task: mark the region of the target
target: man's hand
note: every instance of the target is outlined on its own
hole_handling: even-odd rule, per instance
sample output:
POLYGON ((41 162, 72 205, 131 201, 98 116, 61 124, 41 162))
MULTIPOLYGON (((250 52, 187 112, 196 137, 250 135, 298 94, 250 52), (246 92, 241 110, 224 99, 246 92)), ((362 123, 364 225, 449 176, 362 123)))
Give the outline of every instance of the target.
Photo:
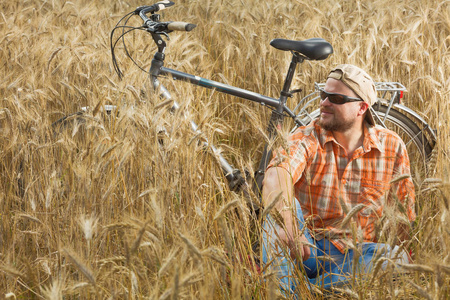
POLYGON ((286 230, 280 229, 278 233, 279 235, 279 241, 288 247, 290 251, 290 255, 293 260, 298 260, 305 261, 309 258, 311 254, 311 250, 307 243, 309 243, 306 237, 303 235, 301 235, 296 228, 297 234, 286 234, 286 230))

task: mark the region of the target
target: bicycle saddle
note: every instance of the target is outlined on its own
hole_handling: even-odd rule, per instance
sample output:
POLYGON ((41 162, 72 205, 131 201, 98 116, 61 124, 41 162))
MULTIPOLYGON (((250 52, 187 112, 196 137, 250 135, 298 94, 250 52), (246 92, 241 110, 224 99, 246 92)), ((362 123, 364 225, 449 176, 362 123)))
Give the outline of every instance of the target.
POLYGON ((321 60, 326 59, 329 55, 333 53, 333 49, 330 43, 321 38, 310 38, 310 39, 299 41, 283 39, 273 39, 270 43, 270 45, 277 49, 287 51, 294 51, 299 53, 306 57, 306 59, 311 60, 321 60))

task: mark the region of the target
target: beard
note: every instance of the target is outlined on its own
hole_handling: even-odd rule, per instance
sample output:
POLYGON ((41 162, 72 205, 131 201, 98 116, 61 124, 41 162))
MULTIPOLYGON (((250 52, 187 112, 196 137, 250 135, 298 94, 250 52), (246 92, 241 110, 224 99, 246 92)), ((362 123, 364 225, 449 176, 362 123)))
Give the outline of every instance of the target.
POLYGON ((344 132, 348 130, 353 127, 354 123, 354 121, 348 120, 338 119, 334 113, 332 117, 327 120, 324 120, 320 114, 318 121, 318 125, 322 128, 328 131, 335 132, 344 132))

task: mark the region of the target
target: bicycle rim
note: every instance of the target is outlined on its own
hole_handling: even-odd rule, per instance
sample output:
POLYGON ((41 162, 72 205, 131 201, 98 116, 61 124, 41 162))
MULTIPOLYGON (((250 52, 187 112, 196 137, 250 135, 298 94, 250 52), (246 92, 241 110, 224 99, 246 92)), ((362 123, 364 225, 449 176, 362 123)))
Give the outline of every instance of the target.
POLYGON ((427 175, 431 168, 431 167, 428 163, 431 156, 433 148, 431 143, 418 125, 409 117, 396 110, 391 109, 387 115, 388 107, 383 105, 376 105, 374 108, 379 118, 384 121, 384 125, 379 123, 379 125, 387 128, 397 133, 401 137, 405 144, 408 152, 411 168, 411 174, 417 183, 421 182, 427 175))

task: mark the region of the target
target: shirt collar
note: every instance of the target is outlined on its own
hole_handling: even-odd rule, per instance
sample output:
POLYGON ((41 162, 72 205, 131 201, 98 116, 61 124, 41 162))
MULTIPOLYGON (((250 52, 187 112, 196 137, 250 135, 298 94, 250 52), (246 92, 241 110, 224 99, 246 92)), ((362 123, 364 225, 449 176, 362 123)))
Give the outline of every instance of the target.
MULTIPOLYGON (((364 152, 369 152, 373 148, 377 149, 381 152, 383 151, 383 147, 375 131, 374 126, 370 126, 367 122, 364 122, 364 133, 363 148, 364 152)), ((321 127, 316 123, 315 125, 318 130, 319 134, 319 140, 322 147, 324 147, 326 143, 331 142, 338 143, 331 132, 326 130, 321 127)))

